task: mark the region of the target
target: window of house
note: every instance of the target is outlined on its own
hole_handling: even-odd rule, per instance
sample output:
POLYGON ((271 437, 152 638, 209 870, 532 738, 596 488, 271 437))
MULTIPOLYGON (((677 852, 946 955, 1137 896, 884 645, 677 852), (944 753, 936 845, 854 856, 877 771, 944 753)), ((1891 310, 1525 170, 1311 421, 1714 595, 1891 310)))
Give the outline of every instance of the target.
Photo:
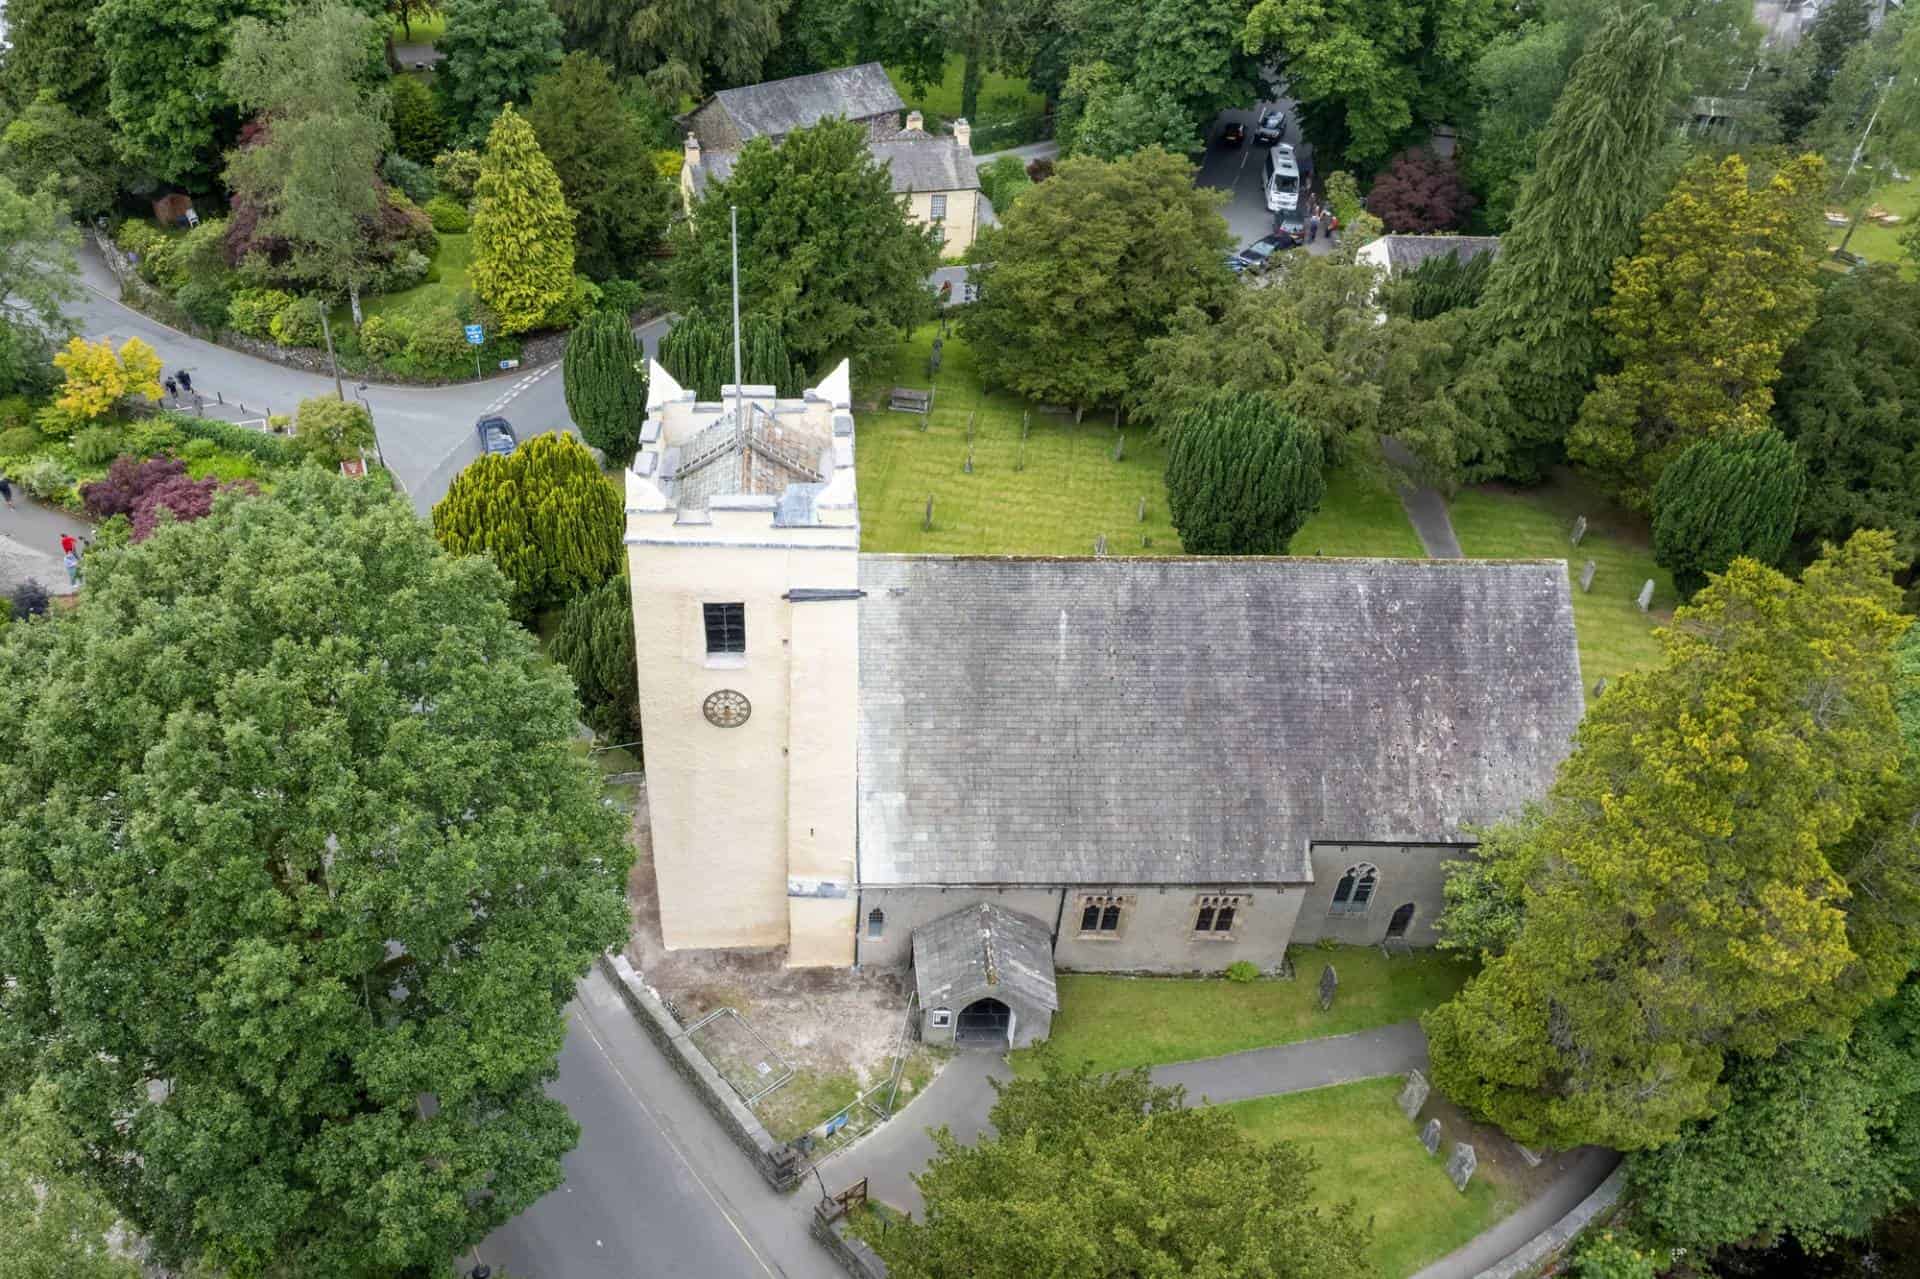
POLYGON ((885 920, 884 913, 881 909, 875 908, 868 913, 867 920, 867 938, 872 939, 878 939, 883 936, 885 920))
POLYGON ((932 194, 930 197, 931 219, 937 222, 944 219, 947 214, 947 196, 943 194, 932 194))
POLYGON ((1231 933, 1237 913, 1243 902, 1239 896, 1204 896, 1198 899, 1194 928, 1195 933, 1218 939, 1225 939, 1231 933))
POLYGON ((1080 935, 1109 936, 1117 935, 1121 925, 1124 901, 1119 897, 1099 896, 1089 896, 1082 899, 1080 935))
POLYGON ((1378 887, 1378 871, 1372 864, 1360 863, 1348 868, 1337 883, 1329 914, 1364 914, 1378 887))
POLYGON ((708 603, 703 605, 707 654, 739 654, 745 652, 745 628, 744 603, 708 603))

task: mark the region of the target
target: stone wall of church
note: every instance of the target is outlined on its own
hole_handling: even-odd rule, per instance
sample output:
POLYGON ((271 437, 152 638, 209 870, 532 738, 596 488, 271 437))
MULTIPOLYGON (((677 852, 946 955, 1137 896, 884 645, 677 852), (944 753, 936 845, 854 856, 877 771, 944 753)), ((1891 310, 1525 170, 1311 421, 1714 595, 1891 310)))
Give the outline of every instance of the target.
POLYGON ((1281 963, 1305 894, 1302 887, 1084 886, 1056 887, 861 887, 856 962, 882 966, 905 966, 910 962, 912 929, 964 907, 986 900, 1038 920, 1056 934, 1055 963, 1064 970, 1167 973, 1216 972, 1241 959, 1266 969, 1281 963), (1234 911, 1230 928, 1198 930, 1202 908, 1211 910, 1210 926, 1228 906, 1234 911), (1114 928, 1103 927, 1108 906, 1119 907, 1114 928), (1098 912, 1092 929, 1082 929, 1089 905, 1098 912), (871 915, 879 910, 878 936, 871 915))
POLYGON ((1315 844, 1310 851, 1315 880, 1301 905, 1294 940, 1304 945, 1326 939, 1345 944, 1368 945, 1383 941, 1396 910, 1411 905, 1414 911, 1404 935, 1411 946, 1431 946, 1439 939, 1433 925, 1444 905, 1443 884, 1447 862, 1469 855, 1471 848, 1452 845, 1352 844, 1315 844), (1336 907, 1335 896, 1347 870, 1370 865, 1378 871, 1374 891, 1362 910, 1353 910, 1351 900, 1336 907))

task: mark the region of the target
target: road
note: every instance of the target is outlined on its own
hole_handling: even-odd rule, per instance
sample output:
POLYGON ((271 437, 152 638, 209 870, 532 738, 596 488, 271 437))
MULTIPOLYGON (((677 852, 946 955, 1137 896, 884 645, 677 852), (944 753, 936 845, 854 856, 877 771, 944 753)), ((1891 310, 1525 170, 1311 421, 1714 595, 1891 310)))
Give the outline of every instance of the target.
MULTIPOLYGON (((1281 99, 1219 114, 1209 127, 1207 147, 1200 161, 1197 185, 1227 191, 1228 203, 1221 209, 1239 248, 1261 238, 1272 229, 1274 216, 1265 206, 1262 169, 1269 146, 1256 145, 1251 138, 1260 112, 1269 105, 1279 105, 1288 115, 1284 140, 1297 146, 1302 142, 1292 100, 1281 99), (1247 130, 1247 141, 1239 147, 1226 147, 1220 141, 1223 129, 1229 121, 1243 122, 1247 130)), ((1323 236, 1306 246, 1310 253, 1325 254, 1333 245, 1323 236)))
MULTIPOLYGON (((557 363, 522 369, 474 382, 438 387, 369 385, 361 392, 353 379, 344 384, 348 396, 360 395, 371 409, 383 457, 422 516, 444 495, 454 476, 479 454, 473 423, 488 412, 507 415, 522 438, 553 429, 572 430, 557 363)), ((154 347, 168 372, 185 368, 200 395, 245 404, 250 412, 292 413, 301 399, 334 393, 332 378, 291 368, 197 339, 120 304, 115 280, 89 239, 80 250, 83 291, 71 310, 84 336, 121 342, 136 335, 154 347)), ((666 323, 656 319, 638 330, 649 356, 654 355, 666 323)))
POLYGON ((522 1279, 844 1279, 844 1274, 805 1232, 815 1194, 811 1182, 787 1197, 771 1191, 639 1029, 613 986, 595 969, 581 985, 570 1013, 557 1081, 547 1091, 565 1104, 582 1129, 581 1143, 563 1162, 566 1183, 488 1237, 462 1265, 480 1261, 522 1279))

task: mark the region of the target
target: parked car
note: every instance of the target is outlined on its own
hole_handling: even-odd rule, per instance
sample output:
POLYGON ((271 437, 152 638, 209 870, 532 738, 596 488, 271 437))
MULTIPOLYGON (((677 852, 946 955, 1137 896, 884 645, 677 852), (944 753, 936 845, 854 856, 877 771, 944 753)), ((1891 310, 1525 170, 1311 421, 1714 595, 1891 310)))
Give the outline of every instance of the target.
POLYGON ((504 456, 513 452, 517 445, 517 437, 510 423, 505 418, 494 416, 480 419, 475 425, 482 453, 504 456))
POLYGON ((1305 212, 1297 207, 1277 214, 1274 225, 1273 236, 1287 241, 1286 247, 1295 247, 1307 241, 1307 222, 1305 212))
POLYGON ((1285 134, 1286 118, 1283 110, 1276 107, 1265 110, 1260 116, 1255 129, 1254 138, 1256 144, 1265 145, 1281 142, 1285 134))
POLYGON ((1221 141, 1224 146, 1237 147, 1244 144, 1246 137, 1246 127, 1244 123, 1237 121, 1231 121, 1222 130, 1221 141))
POLYGON ((1276 234, 1264 237, 1243 249, 1235 256, 1239 264, 1235 269, 1237 273, 1252 272, 1257 274, 1267 270, 1274 255, 1298 246, 1300 240, 1276 234))

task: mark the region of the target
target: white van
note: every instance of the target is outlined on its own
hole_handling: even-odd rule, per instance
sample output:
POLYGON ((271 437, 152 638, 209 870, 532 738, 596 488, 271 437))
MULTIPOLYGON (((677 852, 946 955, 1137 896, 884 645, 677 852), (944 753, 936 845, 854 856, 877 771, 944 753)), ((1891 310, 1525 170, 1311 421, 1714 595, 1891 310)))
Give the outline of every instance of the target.
POLYGON ((1265 197, 1267 210, 1277 213, 1295 210, 1298 206, 1302 184, 1300 172, 1293 146, 1282 143, 1270 148, 1265 168, 1265 197))

